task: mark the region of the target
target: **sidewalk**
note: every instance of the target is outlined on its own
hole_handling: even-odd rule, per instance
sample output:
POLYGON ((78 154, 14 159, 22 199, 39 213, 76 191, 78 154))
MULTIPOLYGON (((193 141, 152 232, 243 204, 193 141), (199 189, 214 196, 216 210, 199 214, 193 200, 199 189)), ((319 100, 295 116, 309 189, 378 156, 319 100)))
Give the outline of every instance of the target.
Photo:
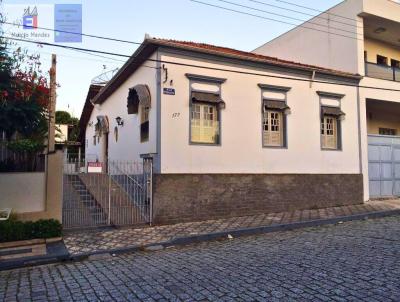
POLYGON ((64 237, 64 242, 71 256, 77 258, 94 254, 121 252, 138 250, 148 246, 158 247, 209 240, 225 237, 229 234, 236 236, 269 232, 273 231, 293 229, 301 227, 313 226, 336 223, 340 221, 346 221, 400 214, 400 200, 384 200, 382 201, 371 201, 361 205, 336 207, 323 209, 287 212, 230 218, 198 222, 182 223, 172 225, 138 228, 129 228, 94 230, 67 233, 64 237))

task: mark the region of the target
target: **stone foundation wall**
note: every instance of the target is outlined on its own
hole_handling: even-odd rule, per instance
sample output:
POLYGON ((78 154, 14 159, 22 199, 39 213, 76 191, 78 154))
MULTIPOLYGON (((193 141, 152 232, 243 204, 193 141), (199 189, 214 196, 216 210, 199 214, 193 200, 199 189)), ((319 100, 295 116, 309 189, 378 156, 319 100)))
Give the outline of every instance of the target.
POLYGON ((162 224, 204 220, 216 218, 248 215, 306 209, 312 209, 344 205, 363 204, 363 180, 361 174, 288 174, 284 175, 278 174, 155 174, 154 179, 154 189, 153 216, 155 224, 162 224))

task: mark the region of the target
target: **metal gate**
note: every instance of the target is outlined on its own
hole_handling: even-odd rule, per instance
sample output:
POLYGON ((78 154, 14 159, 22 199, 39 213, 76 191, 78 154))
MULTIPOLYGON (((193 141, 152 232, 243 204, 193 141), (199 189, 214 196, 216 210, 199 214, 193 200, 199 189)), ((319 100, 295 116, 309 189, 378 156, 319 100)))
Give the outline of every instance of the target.
POLYGON ((400 196, 400 137, 396 136, 368 135, 368 139, 369 185, 370 197, 374 198, 381 197, 385 197, 400 196))
POLYGON ((68 158, 64 163, 63 184, 63 227, 67 229, 97 227, 106 226, 120 226, 146 224, 150 224, 152 216, 152 159, 145 159, 142 161, 109 161, 105 163, 81 161, 77 159, 68 158))

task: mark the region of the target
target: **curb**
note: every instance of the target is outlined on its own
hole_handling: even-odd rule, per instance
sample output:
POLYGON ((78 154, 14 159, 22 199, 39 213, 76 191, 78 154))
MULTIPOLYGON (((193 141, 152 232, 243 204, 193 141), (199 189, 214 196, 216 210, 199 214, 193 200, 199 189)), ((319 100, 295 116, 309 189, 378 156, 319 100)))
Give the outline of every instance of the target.
POLYGON ((66 249, 62 241, 55 242, 50 242, 45 246, 49 254, 47 255, 35 256, 25 257, 23 258, 0 261, 0 271, 14 269, 18 268, 35 266, 47 264, 57 263, 65 261, 70 260, 70 255, 66 249))
POLYGON ((273 232, 293 230, 302 228, 329 225, 335 224, 341 222, 357 221, 362 220, 380 218, 400 215, 400 209, 390 210, 351 215, 325 219, 321 219, 285 224, 281 224, 269 226, 263 226, 238 229, 212 233, 195 235, 191 236, 176 238, 168 241, 153 243, 145 245, 138 245, 126 247, 83 253, 74 255, 70 255, 69 260, 74 261, 83 261, 94 255, 111 254, 115 254, 115 255, 133 252, 144 251, 154 251, 162 249, 158 247, 166 248, 174 246, 181 246, 196 243, 225 239, 229 235, 236 237, 264 234, 273 232))

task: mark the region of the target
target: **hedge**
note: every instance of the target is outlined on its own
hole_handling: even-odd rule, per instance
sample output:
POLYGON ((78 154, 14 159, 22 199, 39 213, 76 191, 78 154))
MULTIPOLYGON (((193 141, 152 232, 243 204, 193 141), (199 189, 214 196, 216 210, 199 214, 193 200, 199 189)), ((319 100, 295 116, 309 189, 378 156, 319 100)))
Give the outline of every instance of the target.
POLYGON ((23 240, 36 239, 45 238, 60 237, 62 233, 62 227, 59 221, 52 219, 43 219, 33 222, 31 221, 23 222, 10 217, 10 219, 5 221, 0 221, 0 242, 5 242, 23 240))

